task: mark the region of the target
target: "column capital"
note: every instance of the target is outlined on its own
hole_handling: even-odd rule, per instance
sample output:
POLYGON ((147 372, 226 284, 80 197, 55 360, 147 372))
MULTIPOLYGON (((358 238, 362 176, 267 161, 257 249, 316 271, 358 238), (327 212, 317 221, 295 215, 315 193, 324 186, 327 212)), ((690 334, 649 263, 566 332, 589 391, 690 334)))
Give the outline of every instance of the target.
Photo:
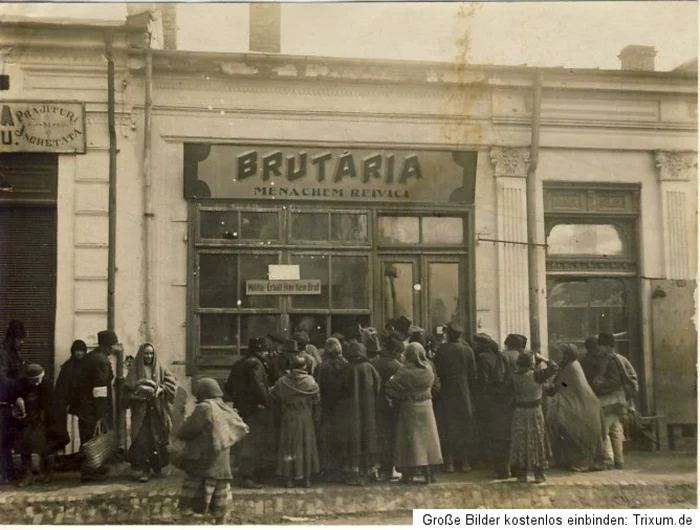
POLYGON ((494 166, 494 172, 496 177, 517 177, 526 178, 528 172, 530 160, 530 149, 526 147, 495 147, 490 150, 490 157, 491 161, 494 166))
POLYGON ((660 181, 686 181, 690 180, 697 166, 697 153, 689 152, 665 151, 655 151, 655 163, 659 170, 658 176, 660 181))

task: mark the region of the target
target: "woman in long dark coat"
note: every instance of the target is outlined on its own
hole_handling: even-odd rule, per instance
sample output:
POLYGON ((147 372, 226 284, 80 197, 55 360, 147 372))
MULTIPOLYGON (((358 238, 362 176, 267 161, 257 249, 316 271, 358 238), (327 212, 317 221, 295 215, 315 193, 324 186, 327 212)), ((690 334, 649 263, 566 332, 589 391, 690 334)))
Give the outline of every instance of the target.
POLYGON ((341 344, 338 339, 331 337, 326 342, 324 346, 324 359, 316 371, 316 376, 320 389, 321 410, 318 434, 320 449, 321 469, 325 479, 331 479, 340 478, 344 453, 344 418, 342 418, 341 407, 345 389, 345 378, 348 368, 346 359, 343 357, 341 344))
POLYGON ((380 387, 380 376, 370 363, 366 355, 363 345, 352 340, 347 346, 346 355, 348 360, 344 400, 341 404, 339 412, 345 423, 344 436, 344 454, 345 458, 344 467, 348 477, 348 485, 365 485, 370 475, 375 473, 379 459, 379 448, 377 442, 376 402, 380 387))
POLYGON ((434 360, 441 386, 437 420, 446 472, 452 472, 456 469, 462 472, 467 472, 471 470, 469 463, 469 449, 473 443, 474 429, 472 391, 476 378, 476 364, 473 351, 467 343, 461 340, 462 327, 455 323, 450 323, 447 327, 448 342, 438 348, 434 360))
MULTIPOLYGON (((83 374, 83 364, 87 351, 86 343, 81 340, 75 340, 71 346, 71 357, 62 365, 56 382, 54 395, 55 399, 55 408, 57 428, 62 430, 67 436, 69 431, 68 425, 76 422, 80 423, 79 419, 81 403, 80 387, 83 374)), ((80 439, 80 447, 85 440, 80 439)), ((78 427, 78 435, 82 431, 78 427)))
POLYGON ((292 359, 290 372, 279 379, 271 391, 273 397, 280 410, 280 423, 277 465, 277 474, 284 479, 286 487, 292 487, 295 480, 303 483, 303 487, 310 487, 312 476, 320 471, 314 418, 319 401, 319 387, 313 377, 307 373, 307 359, 300 354, 292 359))
POLYGON ((409 483, 416 472, 422 472, 427 484, 435 481, 433 474, 433 467, 439 465, 443 462, 436 422, 432 405, 432 388, 436 379, 432 368, 428 362, 424 347, 418 343, 410 343, 406 349, 404 365, 390 378, 386 385, 386 395, 398 404, 395 450, 394 458, 397 469, 402 473, 402 483, 409 483))
POLYGON ((482 455, 492 467, 496 478, 505 479, 510 476, 509 456, 510 434, 512 414, 512 396, 513 390, 510 381, 511 372, 508 358, 500 352, 497 344, 490 336, 481 333, 474 336, 475 351, 477 359, 477 381, 476 385, 477 403, 477 413, 480 425, 479 431, 481 438, 482 455))
POLYGON ((370 361, 372 365, 380 375, 381 388, 377 401, 377 426, 378 444, 380 452, 380 476, 382 480, 390 481, 393 475, 397 412, 396 408, 390 406, 384 390, 386 382, 403 366, 398 359, 404 351, 404 345, 397 333, 392 332, 387 335, 379 355, 370 361))
POLYGON ((131 464, 141 472, 140 481, 145 482, 150 478, 151 470, 160 475, 169 463, 168 445, 172 426, 171 409, 177 389, 177 384, 173 375, 157 358, 155 347, 150 343, 145 343, 140 347, 126 378, 124 387, 127 406, 131 408, 131 444, 128 455, 131 464))

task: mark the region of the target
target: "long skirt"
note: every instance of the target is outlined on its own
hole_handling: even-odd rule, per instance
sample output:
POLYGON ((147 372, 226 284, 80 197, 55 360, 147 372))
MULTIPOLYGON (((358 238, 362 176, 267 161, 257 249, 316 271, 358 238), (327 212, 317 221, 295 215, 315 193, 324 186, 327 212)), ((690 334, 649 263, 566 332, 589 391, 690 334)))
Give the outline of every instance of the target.
POLYGON ((276 467, 277 453, 277 431, 272 411, 268 409, 260 409, 253 414, 247 415, 243 419, 250 429, 249 434, 242 439, 236 446, 236 456, 239 460, 238 466, 242 476, 249 477, 260 474, 274 473, 276 467))
POLYGON ((277 470, 278 475, 287 478, 300 479, 309 478, 314 474, 319 472, 320 468, 315 428, 311 407, 305 407, 301 408, 285 407, 282 412, 278 453, 277 470))
POLYGON ((431 400, 419 401, 421 402, 407 401, 401 402, 397 421, 395 451, 395 464, 398 470, 408 468, 442 464, 443 462, 436 422, 431 400))
POLYGON ((232 499, 231 487, 229 479, 218 479, 194 477, 188 474, 184 479, 179 499, 179 509, 190 509, 195 513, 204 514, 208 511, 215 517, 223 517, 227 512, 232 499))
POLYGON ((151 469, 158 472, 168 465, 170 461, 167 440, 161 440, 154 434, 150 419, 152 412, 150 407, 143 421, 136 437, 132 442, 128 452, 128 459, 132 466, 138 469, 145 471, 151 469))
POLYGON ((513 414, 511 433, 510 458, 510 464, 522 470, 540 470, 547 469, 551 453, 546 432, 544 418, 541 406, 530 408, 524 408, 516 407, 513 414))

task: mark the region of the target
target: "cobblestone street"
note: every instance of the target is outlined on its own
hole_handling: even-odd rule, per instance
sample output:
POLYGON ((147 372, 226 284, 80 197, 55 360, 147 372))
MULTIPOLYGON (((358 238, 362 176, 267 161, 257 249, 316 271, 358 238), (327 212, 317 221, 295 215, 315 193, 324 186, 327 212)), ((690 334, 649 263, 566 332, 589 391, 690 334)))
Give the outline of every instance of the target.
MULTIPOLYGON (((475 471, 469 474, 439 474, 437 484, 432 486, 387 484, 370 485, 364 488, 323 484, 307 489, 284 489, 270 486, 258 491, 234 488, 230 522, 254 524, 403 524, 413 508, 690 508, 696 506, 696 458, 681 454, 633 453, 628 456, 625 470, 577 474, 554 470, 549 471, 547 483, 540 485, 491 480, 487 471, 475 471)), ((77 473, 61 473, 52 484, 39 484, 25 490, 4 485, 0 490, 0 517, 3 522, 30 524, 100 524, 104 523, 135 524, 204 523, 208 518, 183 517, 177 509, 177 496, 182 476, 175 471, 170 477, 142 484, 135 481, 127 467, 117 466, 105 483, 80 484, 77 473)))

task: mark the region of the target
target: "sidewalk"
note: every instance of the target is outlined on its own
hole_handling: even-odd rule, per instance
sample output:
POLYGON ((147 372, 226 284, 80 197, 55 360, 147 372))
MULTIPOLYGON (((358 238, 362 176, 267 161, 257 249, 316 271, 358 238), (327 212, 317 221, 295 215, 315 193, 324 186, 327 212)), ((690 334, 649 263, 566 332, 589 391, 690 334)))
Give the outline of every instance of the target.
MULTIPOLYGON (((438 474, 438 484, 427 486, 418 483, 406 486, 382 483, 359 487, 330 484, 319 484, 309 489, 287 489, 268 486, 261 490, 245 490, 234 487, 230 523, 280 523, 283 516, 313 518, 327 518, 351 514, 400 512, 417 508, 630 508, 695 507, 697 503, 697 473, 695 456, 669 453, 631 453, 627 457, 625 470, 585 473, 550 470, 546 484, 519 484, 512 480, 491 480, 489 472, 480 470, 465 474, 438 474)), ((27 489, 5 486, 0 487, 0 520, 7 523, 38 524, 97 524, 180 523, 201 522, 201 519, 183 520, 176 508, 182 475, 177 469, 167 478, 152 479, 149 483, 138 483, 126 464, 114 467, 108 479, 98 483, 80 483, 78 472, 59 473, 50 484, 36 484, 27 489)))

